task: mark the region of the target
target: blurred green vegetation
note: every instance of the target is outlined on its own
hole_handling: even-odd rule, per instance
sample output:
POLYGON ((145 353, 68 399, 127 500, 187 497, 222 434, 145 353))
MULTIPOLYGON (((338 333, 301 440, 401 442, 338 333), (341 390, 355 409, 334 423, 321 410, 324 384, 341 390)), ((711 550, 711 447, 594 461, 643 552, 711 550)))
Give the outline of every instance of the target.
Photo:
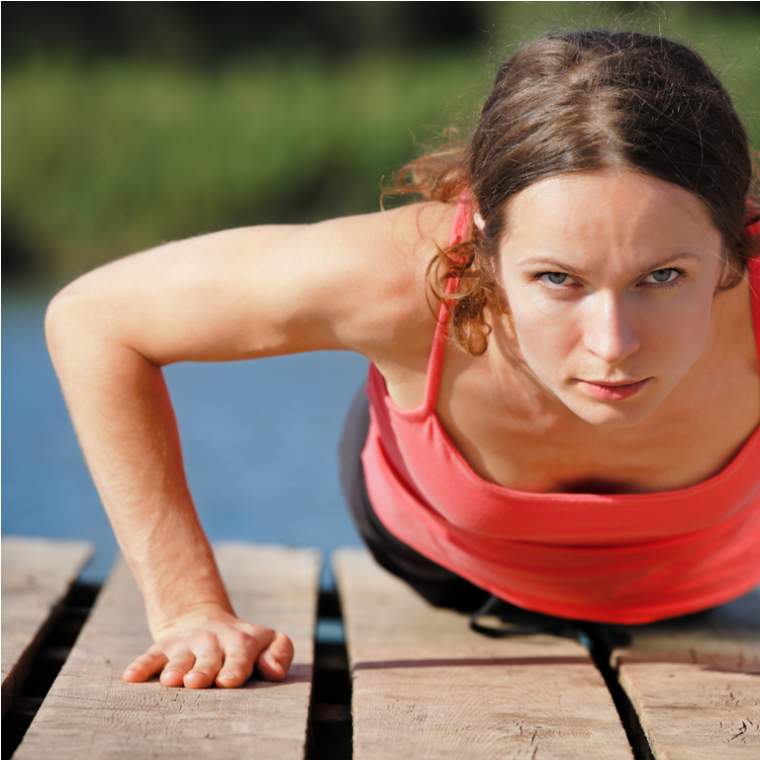
POLYGON ((280 49, 225 61, 221 66, 193 66, 186 61, 129 56, 85 60, 71 51, 34 51, 4 65, 3 81, 3 274, 29 277, 56 287, 107 260, 171 240, 229 227, 265 223, 303 222, 378 209, 380 182, 452 123, 468 129, 491 85, 496 66, 521 43, 551 28, 602 26, 660 33, 689 45, 705 57, 729 90, 756 147, 760 145, 760 16, 745 3, 483 3, 482 39, 466 45, 359 53, 350 59, 335 61, 280 49))
POLYGON ((363 60, 333 71, 303 60, 284 66, 268 61, 229 67, 213 76, 165 67, 157 70, 136 62, 106 64, 84 71, 58 61, 38 61, 9 76, 4 89, 4 136, 8 149, 4 157, 3 217, 28 240, 26 247, 46 252, 47 266, 62 276, 82 271, 99 261, 170 239, 225 227, 262 223, 304 222, 378 207, 380 179, 413 151, 414 136, 444 122, 447 107, 459 108, 462 92, 475 102, 473 69, 462 56, 420 60, 363 60))

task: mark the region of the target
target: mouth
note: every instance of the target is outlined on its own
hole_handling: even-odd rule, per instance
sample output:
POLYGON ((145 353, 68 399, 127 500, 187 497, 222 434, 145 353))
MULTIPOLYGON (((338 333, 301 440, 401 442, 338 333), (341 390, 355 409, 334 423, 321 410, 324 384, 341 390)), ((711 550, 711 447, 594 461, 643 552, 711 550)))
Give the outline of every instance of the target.
POLYGON ((627 380, 615 382, 610 382, 590 380, 580 380, 583 382, 599 386, 608 387, 618 387, 631 385, 635 385, 643 382, 649 378, 645 378, 640 380, 627 380))
POLYGON ((635 394, 646 385, 651 378, 647 378, 638 381, 611 383, 603 383, 592 381, 578 380, 582 389, 597 399, 606 400, 617 400, 627 398, 635 394))

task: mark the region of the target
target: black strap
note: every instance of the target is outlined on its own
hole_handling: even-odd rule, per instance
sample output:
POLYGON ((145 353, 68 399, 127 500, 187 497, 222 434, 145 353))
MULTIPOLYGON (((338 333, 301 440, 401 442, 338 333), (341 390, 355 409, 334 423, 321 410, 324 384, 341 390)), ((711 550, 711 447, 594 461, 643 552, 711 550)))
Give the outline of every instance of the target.
POLYGON ((548 633, 577 640, 580 632, 574 621, 554 618, 538 613, 514 607, 495 595, 491 595, 483 605, 469 616, 469 625, 472 630, 483 635, 494 638, 539 633, 548 633), (493 614, 509 625, 495 627, 480 622, 478 618, 493 614))
POLYGON ((590 642, 589 635, 600 641, 603 648, 609 651, 617 647, 630 645, 632 638, 628 629, 623 625, 618 624, 556 618, 514 606, 492 594, 483 605, 469 616, 469 625, 472 630, 483 635, 493 638, 540 633, 546 633, 579 641, 590 642), (496 627, 482 623, 477 619, 487 615, 497 616, 505 625, 496 627))

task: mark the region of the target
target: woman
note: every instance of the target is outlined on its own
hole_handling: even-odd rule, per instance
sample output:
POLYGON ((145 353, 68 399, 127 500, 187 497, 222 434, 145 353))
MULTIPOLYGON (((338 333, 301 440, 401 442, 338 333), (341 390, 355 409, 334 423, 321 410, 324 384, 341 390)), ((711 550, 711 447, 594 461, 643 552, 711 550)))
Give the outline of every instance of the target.
POLYGON ((466 610, 498 598, 561 622, 640 623, 695 612, 733 599, 760 583, 760 369, 760 278, 757 216, 751 197, 752 163, 747 137, 727 94, 701 58, 680 44, 649 35, 593 30, 545 36, 521 48, 500 70, 469 144, 420 158, 401 170, 395 191, 420 193, 423 201, 387 211, 305 225, 240 228, 171 243, 115 261, 82 276, 52 299, 45 322, 48 344, 83 451, 125 557, 144 595, 154 645, 124 672, 125 681, 142 681, 159 672, 161 684, 194 688, 241 685, 256 667, 264 679, 283 680, 293 659, 293 645, 285 633, 235 617, 184 479, 176 423, 160 367, 179 360, 223 361, 328 349, 358 351, 371 361, 367 384, 354 399, 341 442, 341 477, 356 523, 377 560, 434 603, 466 610), (427 284, 441 303, 431 314, 427 284))

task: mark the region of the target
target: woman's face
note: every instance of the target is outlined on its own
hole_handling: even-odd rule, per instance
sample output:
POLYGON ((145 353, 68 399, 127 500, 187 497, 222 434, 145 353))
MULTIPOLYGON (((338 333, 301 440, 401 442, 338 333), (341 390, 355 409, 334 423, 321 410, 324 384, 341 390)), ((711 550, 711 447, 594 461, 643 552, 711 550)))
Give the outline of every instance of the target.
POLYGON ((721 273, 721 237, 700 201, 686 190, 655 178, 621 169, 552 177, 533 184, 511 199, 505 230, 499 249, 498 271, 510 308, 518 348, 530 376, 578 417, 595 426, 631 425, 641 421, 679 390, 679 385, 704 351, 710 330, 713 295, 721 273), (630 383, 647 379, 637 392, 625 398, 614 398, 581 381, 630 383))

